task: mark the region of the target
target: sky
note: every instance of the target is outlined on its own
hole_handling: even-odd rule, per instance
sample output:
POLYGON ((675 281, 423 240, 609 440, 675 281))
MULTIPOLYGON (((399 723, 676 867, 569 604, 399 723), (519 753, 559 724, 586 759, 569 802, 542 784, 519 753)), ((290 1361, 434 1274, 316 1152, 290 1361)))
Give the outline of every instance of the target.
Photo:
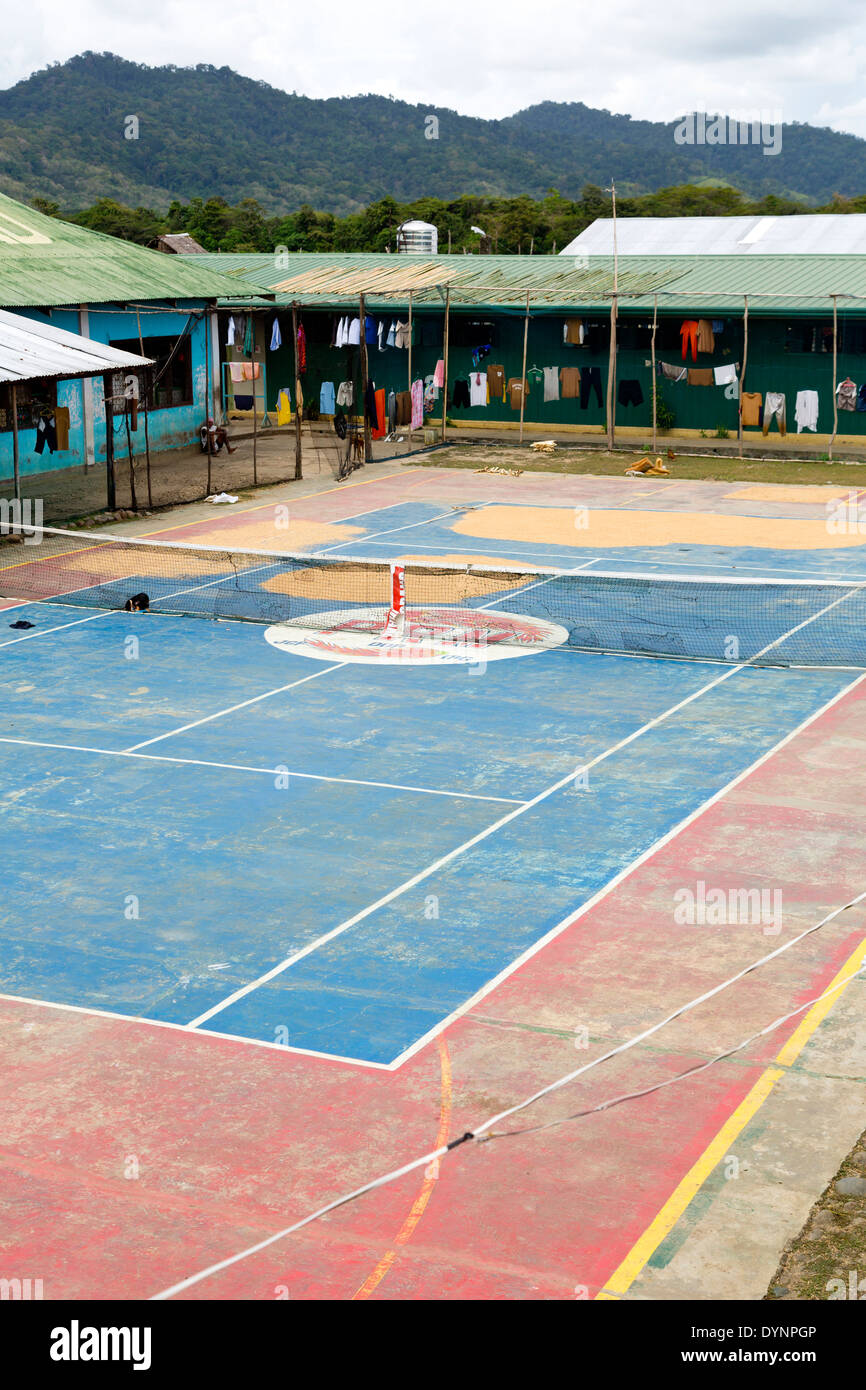
POLYGON ((730 0, 715 4, 670 0, 652 7, 642 0, 501 0, 491 3, 441 0, 434 6, 398 6, 391 0, 321 0, 302 6, 265 0, 150 0, 146 6, 126 7, 104 0, 29 0, 5 37, 0 59, 0 88, 8 87, 40 68, 90 49, 153 65, 223 64, 281 89, 315 97, 377 93, 488 118, 503 117, 543 100, 572 101, 648 119, 671 120, 693 110, 825 125, 866 137, 866 6, 862 0, 837 0, 825 8, 810 0, 730 0))

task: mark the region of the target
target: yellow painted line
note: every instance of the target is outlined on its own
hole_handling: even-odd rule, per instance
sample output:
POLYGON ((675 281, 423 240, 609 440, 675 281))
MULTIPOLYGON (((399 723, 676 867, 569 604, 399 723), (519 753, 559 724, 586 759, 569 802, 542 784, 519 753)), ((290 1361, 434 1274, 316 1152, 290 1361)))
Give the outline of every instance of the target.
MULTIPOLYGON (((718 1163, 725 1157, 732 1143, 758 1111, 780 1079, 798 1056, 836 1001, 844 992, 844 988, 812 1005, 794 1032, 739 1105, 685 1176, 656 1216, 596 1296, 597 1300, 619 1299, 642 1272, 647 1262, 671 1232, 718 1163)), ((847 975, 853 975, 866 961, 866 939, 863 940, 822 994, 829 992, 847 975)))
MULTIPOLYGON (((424 1181, 408 1215, 394 1241, 394 1248, 388 1250, 379 1261, 371 1273, 353 1296, 352 1302, 366 1300, 385 1277, 398 1255, 400 1246, 405 1245, 411 1238, 432 1196, 438 1176, 438 1160, 435 1173, 426 1172, 424 1181)), ((444 1039, 439 1037, 439 1048, 441 1079, 440 1121, 435 1147, 440 1148, 447 1143, 450 1130, 451 1114, 452 1080, 449 1054, 444 1039)))
MULTIPOLYGON (((775 1059, 779 1065, 790 1067, 816 1029, 845 990, 837 989, 836 993, 832 993, 812 1006, 789 1039, 784 1045, 775 1059)), ((832 991, 847 975, 852 974, 861 968, 866 958, 866 939, 864 939, 827 987, 826 992, 832 991)))

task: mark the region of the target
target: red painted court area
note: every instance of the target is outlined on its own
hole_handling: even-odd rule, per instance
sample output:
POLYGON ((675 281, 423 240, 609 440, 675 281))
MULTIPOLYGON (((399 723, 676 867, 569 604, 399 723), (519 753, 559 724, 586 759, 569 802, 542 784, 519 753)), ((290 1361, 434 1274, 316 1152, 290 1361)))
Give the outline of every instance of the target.
MULTIPOLYGON (((840 971, 857 969, 866 932, 866 903, 851 907, 814 934, 608 1061, 598 1061, 859 895, 866 803, 862 760, 865 678, 852 671, 844 691, 797 731, 780 724, 779 746, 630 869, 616 884, 403 1064, 387 1072, 79 1010, 0 998, 0 1060, 8 1085, 0 1156, 1 1274, 42 1278, 49 1299, 145 1299, 182 1286, 169 1296, 196 1299, 551 1299, 625 1297, 647 1262, 660 1257, 672 1226, 658 1216, 744 1101, 797 1063, 798 1048, 777 1059, 809 1011, 692 1077, 654 1088, 732 1048, 776 1018, 816 999, 840 971), (782 891, 785 918, 777 935, 746 922, 719 927, 674 922, 672 908, 678 889, 697 882, 782 891), (339 1208, 254 1254, 242 1253, 354 1189, 458 1137, 580 1066, 584 1075, 443 1157, 339 1208), (652 1092, 580 1118, 567 1117, 644 1088, 652 1092), (199 1278, 210 1266, 238 1256, 230 1266, 199 1278), (563 1122, 535 1133, 513 1132, 553 1121, 563 1122)), ((293 522, 336 521, 427 484, 408 470, 397 478, 292 504, 293 522)), ((173 530, 173 539, 248 533, 253 513, 173 530)))

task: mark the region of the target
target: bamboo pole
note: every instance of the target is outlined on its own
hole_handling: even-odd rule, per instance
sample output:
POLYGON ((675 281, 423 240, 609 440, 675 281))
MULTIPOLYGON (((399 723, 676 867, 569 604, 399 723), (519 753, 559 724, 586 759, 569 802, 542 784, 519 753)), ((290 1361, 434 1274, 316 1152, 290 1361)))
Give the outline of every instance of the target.
POLYGON ((295 479, 299 480, 303 478, 302 455, 301 418, 297 395, 297 386, 299 379, 298 332, 299 327, 298 318, 298 305, 296 301, 292 305, 292 314, 294 357, 295 394, 295 479))
POLYGON ((654 303, 653 322, 651 342, 652 397, 652 451, 655 456, 657 448, 657 386, 656 363, 656 343, 657 323, 658 295, 654 293, 654 303))
POLYGON ((253 483, 257 486, 257 433, 258 423, 257 418, 258 414, 257 405, 258 398, 257 393, 257 379, 255 375, 255 360, 257 320, 255 314, 252 314, 252 325, 253 323, 251 358, 251 373, 253 409, 253 483))
POLYGON ((444 366, 443 393, 443 402, 441 434, 442 443, 446 441, 447 415, 447 405, 449 374, 449 341, 450 319, 450 288, 446 288, 445 303, 444 330, 443 357, 444 366))
POLYGON ((17 384, 13 381, 11 385, 11 400, 13 443, 14 494, 16 501, 20 501, 21 497, 20 486, 20 461, 17 407, 17 384))
POLYGON ((521 385, 520 422, 519 433, 519 441, 523 443, 524 429, 526 382, 528 339, 529 314, 530 295, 528 290, 526 296, 526 305, 524 325, 521 385))
POLYGON ((372 462, 372 454, 370 422, 366 406, 368 381, 368 362, 366 338, 366 321, 365 298, 363 292, 359 298, 359 306, 360 328, 359 336, 361 375, 361 392, 362 396, 361 407, 363 424, 364 444, 364 462, 372 462))
POLYGON ((210 334, 209 311, 205 309, 204 321, 205 335, 205 361, 206 369, 205 412, 205 431, 207 460, 206 497, 211 495, 212 487, 212 439, 210 431, 210 404, 211 400, 210 383, 210 334))
MULTIPOLYGON (((148 397, 151 368, 145 368, 145 380, 143 406, 144 418, 144 427, 148 508, 152 509, 153 504, 152 497, 151 460, 149 446, 149 424, 148 397)), ((140 354, 144 358, 143 340, 140 315, 140 310, 136 308, 140 354)))
POLYGON ((837 397, 838 341, 837 301, 838 295, 831 295, 833 302, 833 374, 832 387, 833 409, 833 429, 828 448, 828 460, 832 460, 832 452, 838 429, 838 402, 837 397))
POLYGON ((616 372, 617 301, 619 296, 614 292, 611 305, 610 318, 610 341, 606 403, 606 412, 608 443, 608 451, 613 451, 615 440, 615 420, 614 391, 616 372))
POLYGON ((137 511, 137 501, 135 484, 133 452, 130 421, 130 402, 128 398, 124 403, 124 414, 128 453, 128 459, 130 494, 131 509, 137 511))
POLYGON ((739 390, 738 432, 739 458, 743 458, 743 435, 742 418, 744 386, 745 382, 748 352, 748 316, 749 310, 748 295, 744 295, 744 314, 743 318, 744 332, 744 339, 743 358, 740 375, 739 390))
POLYGON ((106 468, 107 506, 108 510, 114 510, 116 506, 116 490, 114 452, 114 413, 111 376, 103 376, 105 407, 106 439, 106 468))
MULTIPOLYGON (((413 297, 411 289, 408 293, 408 390, 411 397, 412 375, 412 349, 413 327, 413 297)), ((410 411, 409 432, 408 436, 410 449, 410 452, 412 448, 412 425, 411 408, 410 411)))

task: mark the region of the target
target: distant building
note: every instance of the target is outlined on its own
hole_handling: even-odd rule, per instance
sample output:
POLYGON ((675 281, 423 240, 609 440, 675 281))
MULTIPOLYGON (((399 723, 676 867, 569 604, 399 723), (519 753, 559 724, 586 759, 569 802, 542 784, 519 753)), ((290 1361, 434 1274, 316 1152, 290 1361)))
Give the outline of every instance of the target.
MULTIPOLYGON (((705 216, 659 218, 645 217, 618 217, 616 224, 617 251, 620 256, 683 255, 695 256, 742 255, 866 255, 866 214, 789 214, 785 215, 705 216)), ((613 255, 613 218, 598 218, 559 253, 565 256, 613 255)))
POLYGON ((170 254, 208 254, 205 250, 189 233, 167 233, 157 237, 156 250, 170 254))
POLYGON ((432 224, 416 220, 404 222, 397 230, 397 249, 399 253, 408 254, 415 254, 436 255, 438 251, 438 232, 436 227, 432 224))

